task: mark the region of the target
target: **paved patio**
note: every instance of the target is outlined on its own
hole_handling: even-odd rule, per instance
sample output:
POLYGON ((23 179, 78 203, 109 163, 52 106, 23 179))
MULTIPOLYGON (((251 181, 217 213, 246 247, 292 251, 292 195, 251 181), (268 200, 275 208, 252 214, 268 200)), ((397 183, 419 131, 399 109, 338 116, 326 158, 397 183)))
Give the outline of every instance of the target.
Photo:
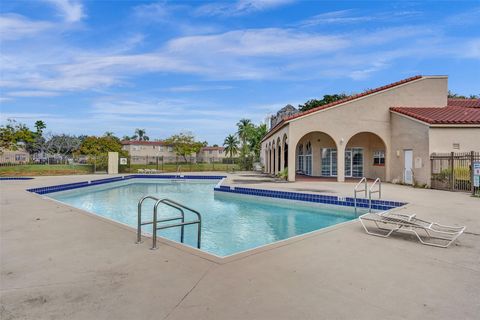
MULTIPOLYGON (((301 240, 224 264, 216 263, 165 244, 155 251, 148 250, 149 244, 135 245, 135 233, 124 227, 27 192, 25 188, 102 178, 98 176, 69 176, 65 177, 41 177, 27 181, 1 181, 0 249, 1 253, 1 319, 379 319, 477 319, 480 312, 480 199, 461 193, 419 189, 389 184, 383 184, 383 199, 409 201, 410 209, 420 217, 448 224, 467 225, 467 231, 451 248, 444 249, 423 246, 410 236, 397 236, 385 239, 366 235, 358 222, 346 224, 301 240)), ((351 195, 354 183, 305 181, 292 183, 274 182, 263 176, 235 174, 224 183, 253 187, 351 195)))

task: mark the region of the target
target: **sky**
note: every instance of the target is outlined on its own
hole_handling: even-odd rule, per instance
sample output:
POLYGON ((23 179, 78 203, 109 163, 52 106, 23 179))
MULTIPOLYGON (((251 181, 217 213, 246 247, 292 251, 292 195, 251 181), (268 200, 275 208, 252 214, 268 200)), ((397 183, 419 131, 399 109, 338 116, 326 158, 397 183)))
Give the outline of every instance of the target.
POLYGON ((175 133, 189 131, 194 133, 198 140, 221 145, 227 134, 235 132, 235 124, 241 118, 248 118, 257 124, 286 104, 298 105, 310 99, 333 93, 357 93, 416 75, 449 75, 449 89, 462 95, 480 94, 480 1, 368 1, 233 0, 224 2, 195 1, 103 1, 61 0, 12 1, 3 0, 0 9, 0 87, 1 123, 10 117, 30 126, 38 119, 47 123, 47 131, 54 133, 98 135, 110 130, 118 136, 133 135, 135 128, 145 128, 150 139, 163 139, 175 133))

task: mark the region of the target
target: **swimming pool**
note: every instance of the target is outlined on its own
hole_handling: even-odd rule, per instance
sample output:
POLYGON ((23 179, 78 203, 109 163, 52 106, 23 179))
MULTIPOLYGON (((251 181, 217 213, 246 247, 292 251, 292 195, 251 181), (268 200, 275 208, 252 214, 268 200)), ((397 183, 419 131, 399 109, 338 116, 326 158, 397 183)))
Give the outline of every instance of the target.
MULTIPOLYGON (((132 179, 59 192, 49 193, 48 197, 72 206, 136 228, 137 224, 137 208, 138 200, 147 194, 162 198, 168 198, 195 209, 202 214, 202 237, 201 250, 218 256, 223 257, 306 233, 354 219, 355 215, 352 208, 317 204, 306 204, 280 199, 263 200, 256 197, 215 193, 214 188, 218 181, 205 180, 180 181, 160 179, 132 179)), ((196 247, 197 228, 195 225, 185 227, 185 244, 196 247)), ((158 235, 177 242, 180 240, 180 228, 160 230, 158 235)), ((144 222, 152 219, 153 200, 145 200, 143 212, 144 222)), ((162 206, 159 210, 159 219, 179 215, 173 209, 162 206)), ((196 216, 186 213, 186 220, 193 220, 196 216)), ((151 232, 151 226, 145 226, 145 232, 151 232)))

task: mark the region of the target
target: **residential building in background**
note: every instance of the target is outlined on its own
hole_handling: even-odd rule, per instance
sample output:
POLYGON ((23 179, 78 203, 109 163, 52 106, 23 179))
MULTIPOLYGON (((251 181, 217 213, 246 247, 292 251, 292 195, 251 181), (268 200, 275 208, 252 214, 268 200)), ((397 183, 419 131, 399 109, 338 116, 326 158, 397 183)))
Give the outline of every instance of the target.
MULTIPOLYGON (((131 164, 155 164, 158 160, 167 163, 178 162, 182 162, 184 161, 183 157, 176 155, 173 145, 169 145, 162 141, 140 141, 131 140, 127 141, 122 141, 122 149, 128 151, 131 158, 131 164)), ((188 161, 195 162, 203 162, 207 163, 216 162, 222 162, 225 157, 224 147, 207 147, 202 148, 199 152, 188 157, 188 161)))

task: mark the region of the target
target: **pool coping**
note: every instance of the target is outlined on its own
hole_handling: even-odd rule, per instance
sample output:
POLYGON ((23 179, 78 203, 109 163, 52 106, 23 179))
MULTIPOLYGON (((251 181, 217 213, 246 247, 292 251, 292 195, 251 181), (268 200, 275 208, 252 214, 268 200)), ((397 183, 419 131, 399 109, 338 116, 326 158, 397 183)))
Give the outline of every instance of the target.
MULTIPOLYGON (((92 212, 78 208, 45 195, 50 193, 69 190, 115 182, 129 180, 137 178, 141 179, 148 178, 152 178, 176 180, 220 180, 214 188, 214 192, 221 192, 232 193, 253 198, 262 197, 277 198, 285 200, 290 200, 294 202, 313 203, 320 203, 334 205, 339 205, 332 202, 335 197, 337 202, 341 201, 347 203, 346 199, 350 197, 327 196, 295 192, 288 192, 266 189, 249 188, 229 186, 223 186, 222 183, 226 180, 226 176, 206 175, 149 175, 134 174, 117 177, 43 187, 25 189, 27 191, 36 195, 45 200, 49 200, 110 224, 132 232, 136 235, 138 229, 124 223, 104 217, 92 212), (294 199, 289 195, 285 194, 299 194, 301 199, 294 199)), ((220 256, 157 235, 157 243, 164 244, 181 250, 212 262, 219 264, 225 264, 257 254, 298 242, 309 238, 341 228, 358 221, 358 217, 354 219, 277 241, 260 246, 235 253, 230 255, 220 256)), ((402 205, 391 207, 385 210, 393 210, 402 209, 408 206, 408 203, 400 202, 394 202, 402 205)), ((145 238, 151 240, 151 234, 146 232, 142 232, 142 243, 145 242, 145 238)))

